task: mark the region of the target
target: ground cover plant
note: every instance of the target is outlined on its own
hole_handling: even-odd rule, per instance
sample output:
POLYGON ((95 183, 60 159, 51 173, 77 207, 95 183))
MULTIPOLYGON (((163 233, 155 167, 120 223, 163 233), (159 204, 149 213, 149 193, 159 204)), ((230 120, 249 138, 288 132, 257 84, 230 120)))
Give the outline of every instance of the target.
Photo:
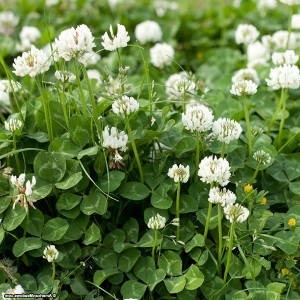
POLYGON ((295 0, 223 1, 174 1, 74 0, 19 1, 0 2, 0 162, 0 291, 3 299, 14 299, 13 294, 43 294, 56 299, 196 299, 299 299, 300 183, 299 125, 300 105, 300 74, 298 66, 300 43, 300 2, 295 0))

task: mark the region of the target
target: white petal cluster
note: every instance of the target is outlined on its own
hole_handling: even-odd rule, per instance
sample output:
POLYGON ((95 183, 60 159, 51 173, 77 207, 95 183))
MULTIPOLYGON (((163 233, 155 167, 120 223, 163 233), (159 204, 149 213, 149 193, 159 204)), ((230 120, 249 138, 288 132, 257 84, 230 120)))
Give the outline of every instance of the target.
POLYGON ((158 213, 155 216, 150 218, 147 224, 148 228, 156 230, 164 228, 166 223, 166 218, 162 216, 158 213))
POLYGON ((123 131, 120 132, 114 127, 109 128, 107 125, 102 132, 103 140, 102 145, 104 148, 118 150, 125 152, 127 148, 126 146, 128 141, 128 135, 123 131))
POLYGON ((23 26, 23 27, 19 35, 20 39, 20 43, 16 45, 17 50, 23 52, 29 50, 34 43, 40 38, 41 34, 38 28, 33 26, 23 26))
POLYGON ((295 49, 297 43, 296 42, 296 37, 295 33, 291 32, 290 34, 288 31, 283 30, 279 30, 272 35, 272 41, 275 47, 275 49, 280 49, 284 50, 288 48, 289 49, 295 49))
POLYGON ((22 87, 20 83, 16 81, 8 80, 7 80, 3 79, 5 80, 0 80, 0 91, 2 91, 6 93, 15 92, 19 91, 22 87))
POLYGON ((133 97, 123 96, 122 97, 122 98, 117 100, 113 102, 112 107, 113 112, 118 115, 128 115, 132 113, 133 113, 139 109, 139 104, 133 97))
POLYGON ((61 32, 57 39, 55 39, 55 43, 53 47, 57 53, 57 55, 54 55, 54 59, 57 60, 57 58, 62 58, 66 61, 70 61, 72 58, 79 57, 87 53, 93 52, 93 47, 95 47, 94 38, 90 30, 87 25, 83 24, 73 28, 73 27, 65 30, 61 32))
POLYGON ((9 94, 0 90, 0 103, 5 106, 10 106, 9 94))
POLYGON ((1 12, 0 13, 0 35, 6 35, 8 36, 14 33, 15 29, 19 22, 19 19, 13 12, 9 11, 3 11, 1 12))
POLYGON ((167 66, 171 65, 175 53, 173 47, 170 45, 166 43, 158 43, 150 49, 150 60, 153 65, 158 68, 163 68, 167 66))
POLYGON ((61 0, 46 0, 45 2, 46 6, 50 7, 51 6, 57 5, 60 1, 61 0))
POLYGON ((286 4, 291 6, 294 5, 300 4, 300 0, 279 0, 281 3, 286 4))
POLYGON ((59 254, 59 252, 56 248, 55 245, 50 245, 46 246, 43 252, 43 258, 45 259, 50 263, 51 263, 57 259, 59 254))
POLYGON ((208 201, 215 204, 221 204, 222 207, 224 207, 231 204, 234 204, 236 200, 236 195, 232 192, 231 191, 226 189, 227 188, 212 187, 209 192, 209 196, 208 201))
POLYGON ((12 72, 14 73, 18 76, 22 77, 28 75, 31 77, 35 77, 38 73, 39 74, 46 72, 50 68, 51 62, 50 57, 46 55, 47 54, 42 51, 44 50, 39 50, 33 46, 31 46, 31 50, 26 52, 23 52, 21 56, 16 57, 14 60, 13 66, 15 70, 12 72))
POLYGON ((28 179, 25 185, 25 189, 24 190, 25 177, 25 173, 21 173, 18 178, 14 175, 11 176, 11 182, 14 186, 18 188, 18 190, 27 196, 30 196, 32 193, 32 189, 36 184, 36 179, 33 175, 31 181, 29 180, 28 179))
POLYGON ((135 29, 135 36, 138 41, 143 45, 149 42, 157 42, 161 40, 162 36, 162 31, 158 23, 154 21, 148 20, 147 20, 138 24, 135 29))
POLYGON ((270 78, 266 79, 267 85, 271 87, 273 90, 277 90, 283 88, 288 88, 295 89, 299 88, 300 84, 300 77, 299 68, 295 65, 282 65, 284 66, 279 66, 271 69, 270 74, 270 78))
POLYGON ((240 24, 237 28, 235 32, 235 40, 237 44, 244 44, 248 45, 254 42, 255 42, 259 35, 259 31, 256 28, 256 27, 250 24, 240 24))
POLYGON ((270 57, 270 51, 268 47, 261 42, 257 41, 253 43, 248 45, 247 50, 247 61, 248 59, 247 66, 249 68, 255 68, 259 66, 263 66, 268 64, 268 61, 270 57))
POLYGON ((258 10, 262 10, 263 11, 269 9, 273 9, 277 7, 277 1, 275 0, 259 0, 257 4, 257 6, 258 10))
POLYGON ((196 104, 198 105, 188 105, 186 108, 186 112, 182 114, 182 121, 184 128, 190 131, 195 132, 193 131, 200 132, 205 132, 211 129, 213 123, 213 119, 214 117, 212 111, 204 105, 200 104, 196 104))
POLYGON ((251 80, 254 82, 258 85, 260 81, 258 76, 256 70, 255 70, 251 68, 245 68, 237 71, 232 78, 232 82, 234 83, 243 80, 251 80))
POLYGON ((84 65, 85 66, 96 65, 99 61, 101 58, 99 54, 93 51, 88 51, 90 52, 86 52, 78 58, 78 61, 84 65))
POLYGON ((297 56, 294 50, 287 50, 284 52, 274 52, 272 56, 272 60, 273 64, 278 65, 282 65, 286 64, 288 65, 292 65, 296 64, 299 58, 298 54, 297 56))
POLYGON ((87 70, 87 75, 90 80, 96 80, 96 84, 98 85, 102 83, 102 77, 99 71, 95 69, 89 69, 91 70, 87 70))
POLYGON ((188 180, 190 175, 189 166, 188 164, 185 168, 184 166, 180 164, 179 166, 176 164, 174 164, 168 171, 168 176, 173 179, 175 183, 181 182, 186 183, 188 180))
POLYGON ((22 128, 23 124, 19 119, 15 118, 10 118, 9 120, 4 122, 4 126, 6 130, 11 132, 13 133, 18 130, 22 128))
POLYGON ((238 140, 242 132, 242 128, 240 124, 234 120, 233 120, 226 118, 219 118, 218 120, 214 121, 212 128, 213 135, 217 140, 226 144, 228 144, 233 140, 238 140))
POLYGON ((257 161, 257 163, 262 165, 266 165, 271 163, 272 159, 270 154, 263 150, 259 150, 257 151, 253 154, 253 158, 257 161))
POLYGON ((177 73, 170 76, 166 82, 166 94, 168 95, 169 99, 178 99, 184 96, 185 95, 191 95, 195 94, 196 90, 196 85, 191 75, 190 75, 186 72, 182 71, 184 72, 177 73))
POLYGON ((231 175, 230 170, 230 166, 228 162, 225 158, 218 158, 213 156, 209 156, 202 159, 199 165, 198 176, 199 176, 201 181, 207 183, 217 183, 221 185, 221 186, 225 186, 229 183, 229 179, 231 175))
POLYGON ((230 90, 230 93, 234 95, 239 96, 251 95, 256 94, 257 90, 257 84, 251 80, 239 80, 241 81, 234 82, 230 90))
POLYGON ((6 290, 6 291, 2 293, 2 299, 8 300, 12 300, 17 299, 19 298, 12 297, 8 297, 3 295, 20 295, 25 293, 25 292, 22 286, 21 285, 17 285, 13 288, 10 288, 6 290))
POLYGON ((60 81, 65 83, 66 82, 74 82, 76 78, 75 74, 71 72, 67 71, 56 71, 54 75, 55 75, 56 79, 60 81))
POLYGON ((127 31, 126 30, 125 26, 120 24, 117 24, 117 34, 115 35, 113 31, 111 24, 110 27, 110 36, 106 31, 104 35, 102 35, 103 42, 101 43, 105 50, 112 51, 113 51, 119 48, 126 47, 127 47, 127 44, 130 40, 130 38, 127 31))
POLYGON ((154 6, 154 8, 158 17, 162 17, 169 11, 173 11, 178 9, 179 5, 178 3, 174 1, 162 0, 155 0, 153 4, 154 6))
POLYGON ((291 23, 291 28, 294 29, 300 29, 300 14, 294 14, 293 16, 292 14, 291 23))
POLYGON ((247 219, 249 215, 249 210, 241 205, 236 203, 237 204, 232 204, 225 207, 224 210, 225 216, 230 222, 231 223, 236 222, 241 223, 247 220, 247 219))

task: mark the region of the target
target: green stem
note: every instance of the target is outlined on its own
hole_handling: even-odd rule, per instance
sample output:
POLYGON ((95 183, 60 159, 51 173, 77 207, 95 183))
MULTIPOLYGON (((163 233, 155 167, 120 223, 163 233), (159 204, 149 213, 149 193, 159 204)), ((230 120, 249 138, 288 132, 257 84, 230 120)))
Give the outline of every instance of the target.
POLYGON ((243 104, 245 117, 246 125, 246 131, 248 146, 248 154, 251 155, 252 151, 252 147, 251 132, 251 128, 250 121, 249 112, 247 104, 247 100, 244 96, 243 99, 243 104))
POLYGON ((128 116, 126 116, 125 119, 126 126, 128 134, 132 147, 134 153, 138 168, 140 176, 140 179, 142 183, 144 183, 144 179, 143 172, 139 156, 135 142, 134 138, 132 134, 131 128, 129 123, 128 116))
POLYGON ((198 179, 197 170, 199 168, 200 156, 200 139, 199 132, 197 132, 196 135, 196 147, 195 164, 196 169, 195 176, 195 181, 196 183, 198 179))
POLYGON ((15 151, 14 155, 17 167, 18 172, 20 173, 21 171, 21 166, 18 154, 18 152, 16 152, 17 148, 17 145, 16 136, 17 135, 13 134, 13 150, 15 151))
POLYGON ((64 117, 64 118, 68 129, 69 127, 69 120, 67 110, 67 106, 66 97, 63 90, 62 94, 57 88, 57 90, 58 96, 60 101, 64 117))
POLYGON ((88 110, 82 86, 80 78, 80 72, 76 61, 74 61, 74 68, 76 77, 77 85, 78 83, 79 92, 81 100, 83 116, 84 114, 85 118, 88 114, 88 110))
POLYGON ((222 143, 221 150, 221 158, 224 158, 226 149, 226 144, 224 143, 222 143))
POLYGON ((224 281, 226 284, 227 277, 229 270, 229 268, 231 263, 232 255, 233 243, 234 231, 234 227, 235 223, 234 222, 232 223, 231 224, 230 230, 229 243, 227 257, 226 266, 224 274, 224 281))
POLYGON ((284 97, 282 102, 281 117, 279 129, 278 140, 277 138, 277 143, 276 143, 278 147, 281 145, 282 134, 285 121, 285 117, 284 114, 286 107, 286 103, 287 97, 284 97))
POLYGON ((249 184, 252 184, 256 178, 258 174, 259 170, 258 168, 260 166, 257 166, 257 168, 256 168, 254 173, 250 180, 249 179, 249 184))
POLYGON ((220 203, 218 203, 218 236, 219 240, 218 249, 218 266, 221 274, 221 266, 222 258, 223 242, 222 225, 222 208, 220 203))
POLYGON ((56 272, 55 262, 52 262, 52 281, 54 281, 56 272))
POLYGON ((209 202, 208 210, 207 214, 205 227, 204 234, 204 241, 207 237, 209 227, 210 221, 212 210, 212 204, 213 203, 209 202))
POLYGON ((176 205, 176 217, 178 220, 178 225, 176 229, 176 240, 179 241, 180 239, 180 200, 181 186, 179 181, 177 184, 176 205))
POLYGON ((155 259, 155 252, 157 241, 157 230, 154 230, 154 243, 152 247, 152 257, 155 263, 156 260, 155 259))
POLYGON ((284 98, 286 98, 286 89, 281 89, 281 92, 280 99, 278 103, 277 107, 269 124, 267 134, 269 134, 279 113, 281 109, 283 102, 285 101, 284 98))
POLYGON ((122 67, 122 63, 121 56, 119 50, 120 49, 116 49, 118 57, 119 68, 119 72, 120 71, 122 67))

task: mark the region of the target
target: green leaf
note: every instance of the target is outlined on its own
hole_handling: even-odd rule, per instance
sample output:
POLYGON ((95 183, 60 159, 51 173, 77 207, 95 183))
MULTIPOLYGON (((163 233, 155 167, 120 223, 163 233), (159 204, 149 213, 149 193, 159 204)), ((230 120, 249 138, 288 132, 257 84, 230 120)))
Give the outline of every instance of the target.
POLYGON ((112 249, 102 248, 101 247, 98 254, 93 256, 94 260, 97 265, 103 269, 109 269, 114 268, 112 269, 117 269, 118 260, 118 256, 117 255, 112 249))
POLYGON ((81 147, 72 142, 70 138, 66 135, 64 135, 55 139, 50 143, 49 148, 48 150, 51 152, 55 152, 60 153, 64 155, 69 158, 71 158, 76 157, 76 156, 81 149, 81 147))
POLYGON ((120 256, 119 258, 118 265, 119 270, 126 273, 130 271, 133 267, 137 261, 141 254, 141 253, 138 249, 132 248, 128 249, 126 249, 120 256))
POLYGON ((180 277, 175 277, 167 279, 164 280, 164 283, 169 293, 173 294, 181 292, 184 288, 186 284, 186 280, 185 276, 178 276, 180 277))
POLYGON ((32 193, 32 197, 36 200, 44 199, 46 197, 52 192, 52 188, 53 188, 52 184, 49 183, 49 181, 46 181, 37 176, 36 177, 36 184, 33 189, 32 193))
POLYGON ((99 227, 94 223, 92 223, 90 227, 87 230, 85 234, 85 237, 82 244, 89 245, 97 241, 100 242, 101 238, 101 235, 99 227))
POLYGON ((182 273, 182 262, 180 257, 176 252, 170 251, 165 251, 159 258, 158 262, 158 266, 164 270, 165 270, 167 275, 174 276, 181 275, 182 273))
POLYGON ((182 156, 188 152, 195 150, 196 145, 195 138, 191 137, 192 136, 188 136, 184 137, 179 141, 175 147, 175 153, 176 157, 180 158, 182 156))
POLYGON ((93 281, 95 285, 100 286, 107 278, 111 276, 119 273, 120 272, 116 269, 105 269, 103 270, 97 270, 94 274, 93 281))
POLYGON ((82 199, 82 197, 78 195, 67 192, 66 192, 62 194, 61 195, 56 203, 56 207, 58 211, 66 210, 70 210, 77 206, 81 201, 82 199))
POLYGON ((17 204, 14 210, 12 208, 6 212, 3 222, 3 228, 7 231, 11 231, 18 227, 23 221, 26 216, 26 212, 25 208, 18 204, 17 204))
POLYGON ((13 246, 12 251, 15 257, 19 257, 23 255, 26 252, 31 250, 38 249, 42 247, 42 242, 40 238, 32 237, 27 238, 23 237, 19 239, 18 239, 13 246))
POLYGON ((0 246, 2 242, 3 241, 5 236, 5 232, 2 226, 0 228, 0 246))
POLYGON ((138 241, 139 229, 139 225, 136 219, 132 218, 131 218, 124 224, 123 228, 126 233, 127 239, 125 239, 129 242, 131 242, 135 243, 138 241))
POLYGON ((3 196, 5 197, 0 197, 0 214, 4 212, 9 206, 10 202, 11 204, 11 198, 12 200, 11 196, 3 196))
POLYGON ((34 236, 41 237, 42 232, 44 224, 44 216, 42 212, 40 210, 36 209, 30 209, 28 221, 24 226, 26 226, 27 232, 34 236))
POLYGON ((42 238, 48 241, 55 241, 61 239, 67 231, 69 227, 69 225, 67 221, 66 220, 59 217, 57 217, 48 221, 45 225, 43 229, 42 236, 42 238))
POLYGON ((267 290, 272 291, 277 293, 282 294, 282 293, 284 290, 286 286, 286 284, 278 282, 272 282, 274 283, 269 283, 267 286, 267 290))
POLYGON ((187 243, 186 242, 185 252, 187 253, 189 252, 196 247, 203 247, 205 244, 204 236, 200 234, 195 234, 193 238, 187 243))
POLYGON ((289 255, 295 254, 297 250, 298 250, 300 238, 296 236, 294 232, 288 231, 281 231, 277 233, 274 236, 276 239, 277 240, 275 244, 278 247, 284 252, 289 255))
POLYGON ((83 296, 88 294, 90 292, 87 289, 85 284, 82 278, 78 277, 73 278, 75 279, 71 279, 70 286, 70 287, 72 291, 75 295, 83 296))
POLYGON ((105 214, 107 210, 108 202, 107 204, 107 199, 103 194, 96 190, 91 192, 88 196, 84 196, 82 201, 81 204, 80 208, 83 213, 87 215, 90 215, 94 213, 101 215, 105 214))
POLYGON ((49 182, 54 183, 59 182, 64 176, 66 169, 66 160, 64 156, 58 153, 43 152, 39 152, 36 156, 34 160, 34 169, 36 174, 41 178, 49 182))
POLYGON ((98 152, 99 147, 98 146, 94 146, 83 150, 79 152, 77 156, 77 157, 79 161, 82 157, 87 156, 93 156, 97 154, 98 152))
POLYGON ((74 115, 70 118, 69 123, 69 130, 71 139, 73 142, 81 147, 83 147, 90 141, 91 133, 91 122, 90 118, 78 115, 74 115))
POLYGON ((168 189, 166 186, 162 185, 160 185, 156 190, 152 192, 151 201, 152 206, 159 209, 169 209, 172 205, 173 201, 171 197, 168 196, 168 189))
MULTIPOLYGON (((141 247, 153 247, 155 243, 155 235, 154 230, 148 230, 141 238, 138 243, 138 246, 141 247)), ((160 244, 162 241, 162 236, 160 232, 158 230, 157 235, 157 244, 160 244)))
POLYGON ((125 173, 120 171, 110 171, 108 177, 108 174, 104 174, 100 182, 100 187, 103 191, 107 193, 115 191, 121 184, 125 177, 125 173))
POLYGON ((143 184, 139 182, 126 182, 126 183, 122 185, 119 191, 120 195, 125 198, 127 199, 134 200, 140 200, 144 199, 150 194, 150 190, 143 184))
POLYGON ((289 184, 289 188, 291 192, 297 195, 300 195, 300 181, 295 181, 297 182, 290 182, 289 184))
POLYGON ((124 283, 121 288, 121 293, 124 299, 134 298, 135 299, 142 299, 147 287, 147 285, 141 283, 135 280, 129 280, 124 283))
POLYGON ((55 184, 55 186, 59 189, 68 189, 78 184, 83 177, 82 174, 82 172, 77 172, 60 182, 55 184))
POLYGON ((203 284, 204 280, 204 276, 203 274, 196 265, 191 265, 188 269, 184 276, 185 276, 187 282, 185 288, 188 290, 194 290, 198 288, 203 284))
POLYGON ((30 274, 25 274, 23 275, 22 275, 19 281, 19 282, 24 289, 27 290, 35 291, 37 288, 37 283, 35 277, 30 274))

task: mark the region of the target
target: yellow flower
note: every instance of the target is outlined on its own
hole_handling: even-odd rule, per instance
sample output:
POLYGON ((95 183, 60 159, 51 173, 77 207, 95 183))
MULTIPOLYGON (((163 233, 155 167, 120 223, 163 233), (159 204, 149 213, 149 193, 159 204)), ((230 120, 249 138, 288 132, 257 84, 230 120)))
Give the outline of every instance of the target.
POLYGON ((244 191, 247 193, 251 192, 253 190, 253 186, 250 184, 246 184, 248 185, 244 186, 244 191))
POLYGON ((290 218, 288 221, 288 225, 291 227, 295 227, 296 225, 296 219, 294 218, 290 218))
POLYGON ((265 197, 263 197, 260 202, 262 204, 260 205, 265 205, 267 202, 267 198, 265 197))
POLYGON ((285 275, 290 275, 291 273, 291 271, 289 269, 285 268, 284 267, 281 271, 282 275, 287 276, 285 275))

